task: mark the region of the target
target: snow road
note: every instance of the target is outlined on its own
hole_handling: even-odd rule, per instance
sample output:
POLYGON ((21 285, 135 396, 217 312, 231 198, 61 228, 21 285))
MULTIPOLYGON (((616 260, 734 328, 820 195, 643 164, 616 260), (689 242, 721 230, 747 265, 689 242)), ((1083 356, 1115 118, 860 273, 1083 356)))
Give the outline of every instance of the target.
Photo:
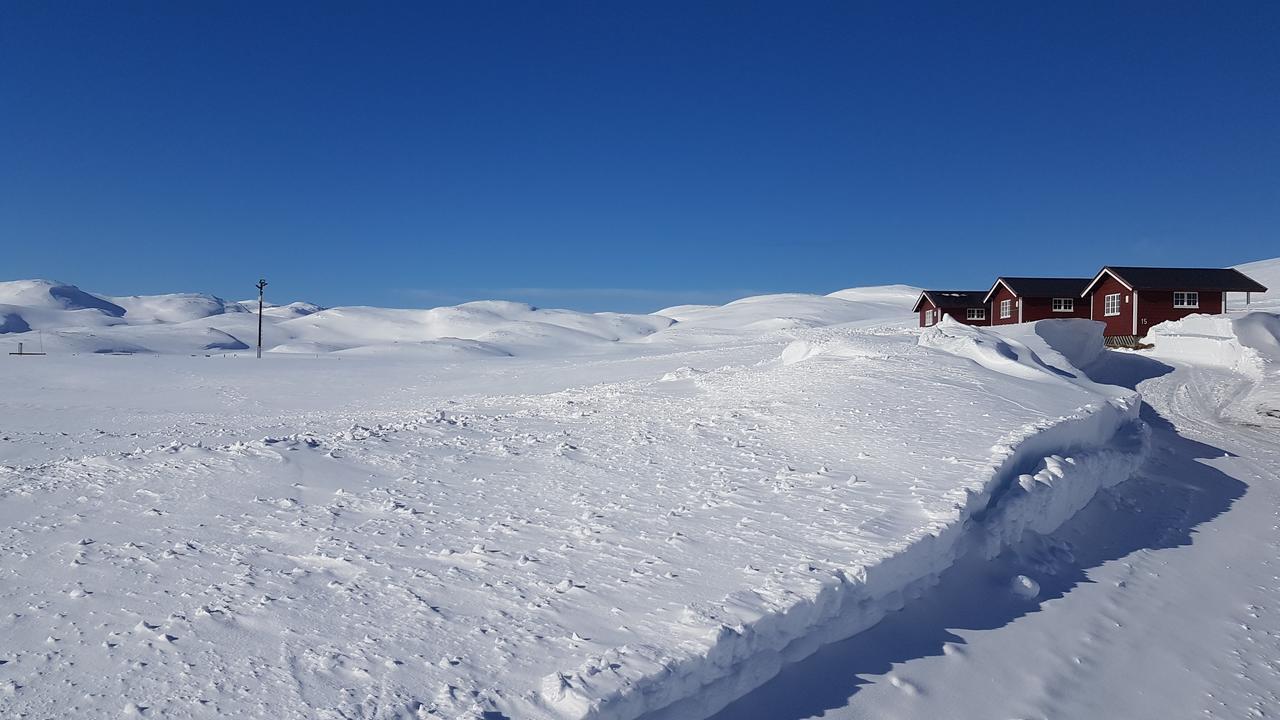
POLYGON ((1119 717, 1141 720, 1179 717, 1258 718, 1280 714, 1280 446, 1275 419, 1262 407, 1242 422, 1238 402, 1261 382, 1221 367, 1130 353, 1113 353, 1090 370, 1096 379, 1137 387, 1146 401, 1142 416, 1153 429, 1151 458, 1130 481, 1105 491, 1056 533, 1024 543, 990 563, 961 563, 943 575, 940 585, 869 632, 823 649, 727 708, 717 719, 885 718, 1006 717, 1025 719, 1119 717), (1028 600, 1009 590, 1006 579, 1022 574, 1039 581, 1040 597, 1028 600))

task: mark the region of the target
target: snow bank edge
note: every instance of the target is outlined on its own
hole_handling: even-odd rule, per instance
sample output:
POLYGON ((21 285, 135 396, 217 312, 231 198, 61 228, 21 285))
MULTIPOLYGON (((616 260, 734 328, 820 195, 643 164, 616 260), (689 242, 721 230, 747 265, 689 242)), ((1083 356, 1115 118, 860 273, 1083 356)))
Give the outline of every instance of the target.
POLYGON ((1148 431, 1138 416, 1142 398, 1136 392, 1082 407, 1076 414, 1033 426, 995 445, 983 493, 971 493, 953 520, 939 523, 904 541, 903 550, 871 567, 813 568, 810 582, 795 588, 788 604, 781 605, 749 592, 726 597, 718 607, 698 608, 689 622, 705 632, 698 640, 666 649, 648 645, 623 646, 599 655, 572 672, 555 672, 544 679, 539 699, 551 716, 568 720, 621 720, 707 717, 770 679, 786 664, 804 658, 826 644, 845 639, 870 628, 916 593, 936 583, 938 576, 969 550, 993 557, 1028 531, 1049 533, 1076 514, 1101 489, 1130 478, 1146 456, 1148 431))

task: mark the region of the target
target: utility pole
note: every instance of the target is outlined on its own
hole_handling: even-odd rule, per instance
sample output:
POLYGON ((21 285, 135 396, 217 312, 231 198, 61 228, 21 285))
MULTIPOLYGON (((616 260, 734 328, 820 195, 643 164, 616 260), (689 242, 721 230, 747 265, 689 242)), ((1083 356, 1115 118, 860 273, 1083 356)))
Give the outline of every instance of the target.
POLYGON ((257 344, 257 351, 256 355, 259 360, 262 355, 262 338, 263 316, 263 303, 264 289, 268 283, 264 279, 260 279, 256 286, 259 291, 258 333, 257 344))

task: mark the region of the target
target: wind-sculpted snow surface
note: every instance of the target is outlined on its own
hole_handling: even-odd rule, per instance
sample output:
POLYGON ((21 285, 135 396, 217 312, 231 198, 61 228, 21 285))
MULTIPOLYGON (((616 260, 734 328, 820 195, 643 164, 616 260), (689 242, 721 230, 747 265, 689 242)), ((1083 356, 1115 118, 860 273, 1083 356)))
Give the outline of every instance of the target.
MULTIPOLYGON (((612 344, 614 355, 532 361, 476 355, 465 369, 347 356, 340 360, 265 359, 265 369, 288 368, 279 382, 252 384, 234 374, 251 360, 80 357, 21 367, 29 425, 43 426, 34 403, 78 409, 74 422, 100 423, 71 433, 5 432, 6 457, 39 457, 35 443, 100 450, 0 466, 0 710, 9 715, 113 717, 122 712, 167 717, 399 717, 560 719, 706 716, 819 646, 869 627, 935 578, 963 552, 989 553, 1027 530, 1044 532, 1071 515, 1098 487, 1124 479, 1144 448, 1135 395, 1074 381, 1069 371, 1046 364, 1027 344, 948 325, 926 334, 890 326, 741 331, 731 343, 680 345, 680 333, 640 344, 612 344), (103 413, 92 380, 108 370, 114 382, 146 387, 168 372, 183 373, 196 393, 224 397, 220 412, 181 410, 182 392, 143 410, 103 413), (288 395, 319 383, 327 389, 290 416, 288 395), (244 436, 276 405, 282 412, 269 433, 244 436), (415 388, 426 371, 448 395, 415 388), (132 451, 125 443, 164 436, 169 440, 132 451)), ((630 318, 607 319, 575 333, 622 335, 638 330, 630 318)), ((519 308, 484 306, 482 312, 529 313, 519 308)))
POLYGON ((1152 328, 1147 340, 1153 344, 1152 354, 1156 357, 1190 365, 1220 368, 1239 374, 1251 381, 1232 402, 1224 404, 1219 411, 1224 417, 1248 425, 1259 425, 1272 428, 1280 427, 1280 315, 1272 312, 1251 312, 1222 316, 1195 315, 1176 321, 1161 323, 1152 328))

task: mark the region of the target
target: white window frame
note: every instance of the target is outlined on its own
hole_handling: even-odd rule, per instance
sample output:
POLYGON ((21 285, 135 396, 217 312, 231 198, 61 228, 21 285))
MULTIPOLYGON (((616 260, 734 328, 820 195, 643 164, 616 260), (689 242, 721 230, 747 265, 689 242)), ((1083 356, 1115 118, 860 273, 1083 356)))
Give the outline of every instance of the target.
POLYGON ((1199 302, 1199 295, 1198 291, 1177 291, 1173 293, 1173 307, 1179 309, 1197 309, 1200 307, 1199 302), (1182 301, 1180 302, 1180 295, 1182 301))
POLYGON ((966 313, 966 318, 971 321, 976 320, 986 320, 985 312, 985 308, 967 308, 966 313))
POLYGON ((1074 312, 1074 298, 1066 298, 1052 298, 1052 312, 1074 312))
POLYGON ((1121 293, 1112 293, 1104 296, 1104 316, 1108 317, 1119 316, 1120 312, 1121 303, 1120 299, 1121 293))
POLYGON ((1000 301, 1000 319, 1009 319, 1012 315, 1012 299, 1005 299, 1000 301))

